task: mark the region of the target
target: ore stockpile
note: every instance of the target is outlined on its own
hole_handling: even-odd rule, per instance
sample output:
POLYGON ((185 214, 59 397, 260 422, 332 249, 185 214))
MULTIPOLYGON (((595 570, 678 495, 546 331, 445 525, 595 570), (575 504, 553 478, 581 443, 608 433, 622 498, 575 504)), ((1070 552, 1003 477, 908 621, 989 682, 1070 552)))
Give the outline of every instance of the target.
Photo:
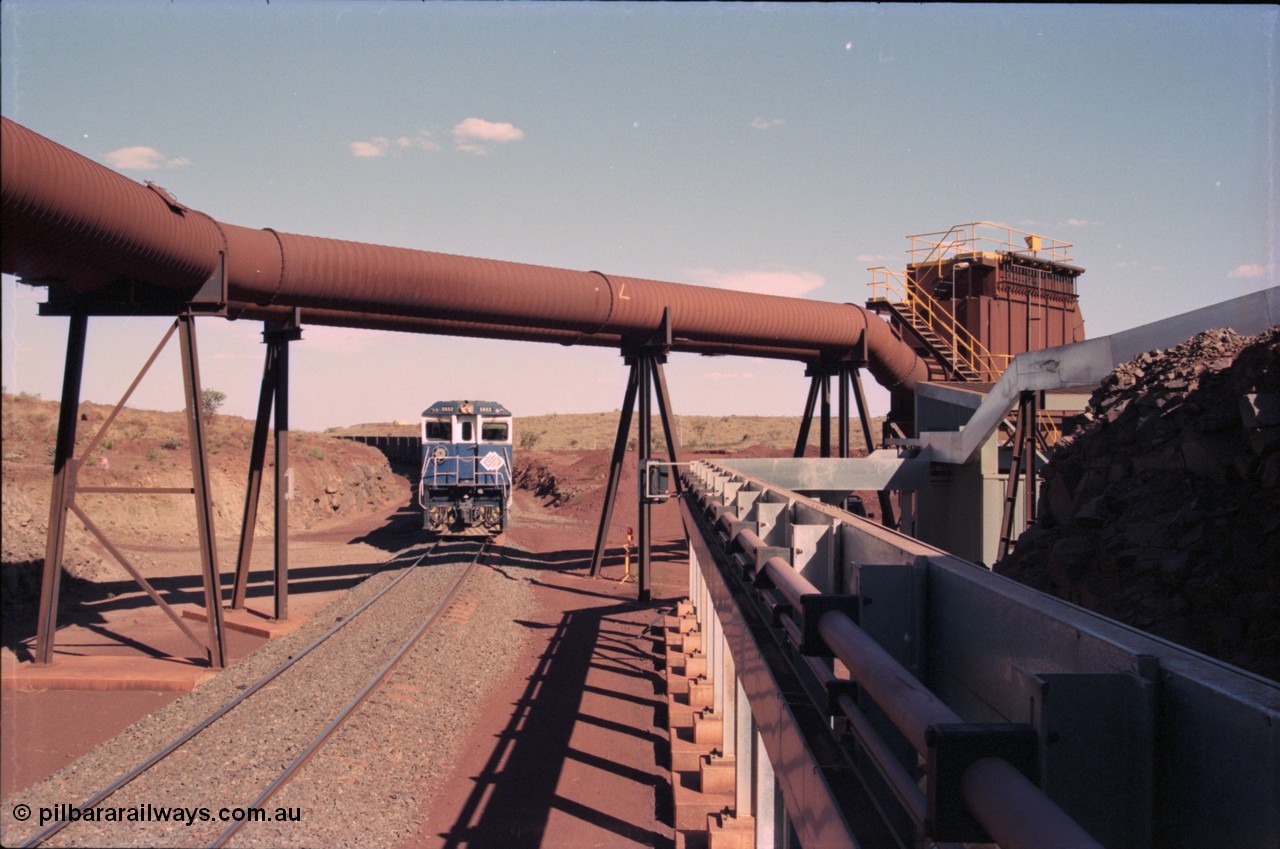
POLYGON ((1171 349, 1150 351, 1117 368, 1095 391, 1076 428, 1057 445, 1045 469, 1038 522, 1020 536, 1014 553, 995 567, 998 572, 1161 637, 1275 680, 1280 677, 1280 326, 1256 337, 1242 337, 1230 330, 1208 330, 1171 349))

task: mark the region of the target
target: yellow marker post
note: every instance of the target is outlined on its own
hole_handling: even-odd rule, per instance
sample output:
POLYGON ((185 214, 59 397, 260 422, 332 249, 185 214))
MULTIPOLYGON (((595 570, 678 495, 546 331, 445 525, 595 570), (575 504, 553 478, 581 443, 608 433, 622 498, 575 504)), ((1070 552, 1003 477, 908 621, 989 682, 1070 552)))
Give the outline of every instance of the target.
POLYGON ((631 553, 633 542, 633 529, 628 526, 626 534, 626 540, 624 544, 624 575, 619 579, 619 583, 625 582, 629 580, 635 581, 631 574, 631 553))

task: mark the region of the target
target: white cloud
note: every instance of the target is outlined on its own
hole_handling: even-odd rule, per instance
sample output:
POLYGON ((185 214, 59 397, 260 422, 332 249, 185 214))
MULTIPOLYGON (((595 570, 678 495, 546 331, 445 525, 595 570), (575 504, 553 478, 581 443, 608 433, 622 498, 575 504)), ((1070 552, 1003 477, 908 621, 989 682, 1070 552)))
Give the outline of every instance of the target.
POLYGON ((430 151, 436 151, 440 149, 440 145, 434 140, 431 133, 425 129, 421 129, 415 136, 401 136, 397 138, 395 143, 398 148, 403 149, 418 149, 430 151))
POLYGON ((349 143, 352 154, 358 158, 372 158, 384 156, 389 148, 389 140, 384 137, 376 137, 367 141, 358 141, 349 143))
POLYGON ((1274 264, 1244 264, 1237 267, 1227 274, 1229 278, 1246 279, 1265 277, 1271 275, 1275 268, 1274 264))
POLYGON ((688 270, 685 274, 691 281, 702 285, 745 292, 793 297, 801 297, 825 284, 825 279, 820 275, 810 272, 748 270, 731 271, 703 268, 688 270))
POLYGON ((518 141, 524 137, 524 131, 509 123, 501 122, 492 122, 474 117, 469 117, 453 127, 452 131, 457 149, 463 152, 479 155, 489 154, 495 145, 518 141))
POLYGON ((760 130, 767 130, 784 124, 785 120, 776 118, 768 119, 762 116, 758 116, 751 122, 751 126, 755 129, 760 130))
POLYGON ((902 257, 877 254, 868 254, 864 253, 856 256, 857 261, 861 263, 870 263, 878 265, 889 263, 902 263, 902 257))
POLYGON ((1063 226, 1070 227, 1084 227, 1091 226, 1095 223, 1086 219, 1069 218, 1063 222, 1063 226))
POLYGON ((358 158, 376 158, 406 150, 416 149, 435 152, 440 147, 428 130, 422 129, 412 136, 402 134, 394 139, 386 136, 374 136, 367 140, 351 142, 349 145, 352 155, 358 158))
POLYGON ((114 168, 134 170, 153 170, 179 167, 191 164, 190 160, 184 157, 166 157, 161 153, 153 148, 144 146, 136 146, 117 149, 104 154, 105 161, 114 168))

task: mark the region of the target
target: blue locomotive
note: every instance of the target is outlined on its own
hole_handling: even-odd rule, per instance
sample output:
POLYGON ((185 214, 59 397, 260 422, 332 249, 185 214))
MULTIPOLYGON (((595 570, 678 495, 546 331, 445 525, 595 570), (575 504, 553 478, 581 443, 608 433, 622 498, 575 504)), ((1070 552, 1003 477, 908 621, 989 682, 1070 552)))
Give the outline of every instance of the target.
POLYGON ((438 401, 423 411, 421 423, 422 461, 418 501, 423 511, 424 529, 434 534, 455 536, 494 536, 506 530, 511 501, 513 414, 502 405, 492 401, 438 401))

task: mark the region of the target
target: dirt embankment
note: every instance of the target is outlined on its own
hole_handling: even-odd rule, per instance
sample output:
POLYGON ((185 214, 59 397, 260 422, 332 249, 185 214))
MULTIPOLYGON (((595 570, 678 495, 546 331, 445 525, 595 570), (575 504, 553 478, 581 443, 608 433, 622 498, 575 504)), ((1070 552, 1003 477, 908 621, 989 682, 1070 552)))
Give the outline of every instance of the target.
MULTIPOLYGON (((58 403, 27 396, 3 396, 2 560, 6 604, 30 595, 31 565, 44 559, 58 403)), ((296 432, 289 436, 289 459, 293 489, 289 502, 290 529, 303 531, 389 509, 407 498, 405 480, 393 474, 385 458, 376 449, 319 434, 296 432)), ((191 487, 191 462, 184 414, 124 409, 89 454, 79 472, 80 485, 123 487, 191 487)), ((108 538, 134 549, 145 547, 153 551, 193 547, 196 537, 194 501, 191 495, 83 494, 76 501, 108 538)), ((221 539, 240 535, 253 423, 231 416, 215 416, 208 426, 208 460, 216 532, 221 539)), ((97 540, 74 515, 69 519, 65 568, 75 579, 106 580, 128 577, 97 540)), ((77 433, 77 455, 83 457, 112 408, 86 402, 80 406, 77 433)), ((270 535, 274 520, 273 449, 269 446, 256 527, 257 535, 270 535)))
POLYGON ((1207 331, 1172 349, 1151 351, 1116 369, 1094 393, 1080 427, 1056 447, 1046 469, 1038 522, 1018 539, 1014 555, 995 566, 998 572, 1173 641, 1276 680, 1280 674, 1280 327, 1256 337, 1242 337, 1229 330, 1207 331))

